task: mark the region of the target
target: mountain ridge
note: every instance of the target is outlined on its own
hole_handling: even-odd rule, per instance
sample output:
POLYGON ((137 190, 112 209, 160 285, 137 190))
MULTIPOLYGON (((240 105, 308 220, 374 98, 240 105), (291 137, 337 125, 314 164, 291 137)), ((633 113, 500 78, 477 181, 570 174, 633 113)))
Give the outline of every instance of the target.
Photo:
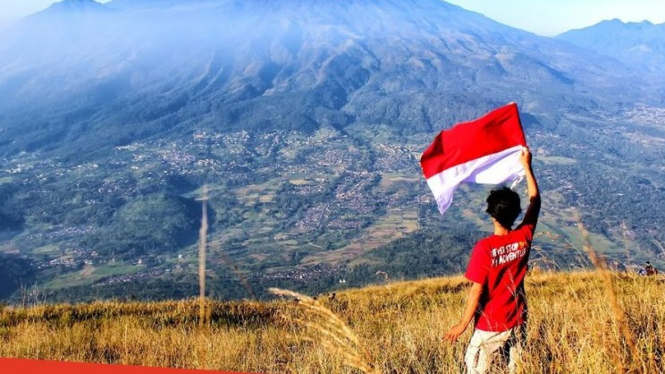
POLYGON ((629 22, 625 23, 617 19, 604 21, 592 26, 566 32, 556 36, 556 39, 565 41, 596 52, 600 54, 615 58, 629 66, 639 66, 651 72, 659 72, 662 65, 665 61, 665 23, 655 24, 647 20, 640 22, 629 22))
POLYGON ((44 10, 27 17, 43 17, 44 15, 55 14, 59 15, 72 14, 84 14, 90 12, 100 13, 103 12, 108 12, 109 10, 105 5, 92 0, 63 0, 53 4, 44 10))

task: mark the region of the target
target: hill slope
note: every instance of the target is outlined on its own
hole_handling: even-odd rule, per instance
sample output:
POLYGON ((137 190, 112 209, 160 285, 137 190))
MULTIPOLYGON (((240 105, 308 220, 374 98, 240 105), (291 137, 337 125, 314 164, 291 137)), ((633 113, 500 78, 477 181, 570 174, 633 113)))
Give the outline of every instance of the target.
MULTIPOLYGON (((357 355, 358 362, 373 365, 381 372, 450 373, 459 370, 471 329, 464 334, 457 345, 441 344, 442 335, 461 318, 467 288, 461 277, 387 284, 337 293, 334 299, 321 296, 320 303, 338 315, 358 337, 359 347, 338 342, 298 323, 307 322, 334 331, 332 320, 305 307, 306 302, 276 301, 268 303, 244 302, 209 302, 211 324, 199 329, 197 303, 193 301, 154 303, 100 303, 76 305, 38 306, 26 310, 6 308, 0 311, 0 325, 5 335, 5 342, 0 347, 0 356, 11 357, 84 361, 105 363, 254 372, 305 373, 356 373, 345 364, 345 355, 357 355)), ((550 274, 529 275, 526 282, 530 310, 524 368, 528 373, 616 373, 618 366, 628 371, 659 373, 664 371, 662 341, 665 312, 659 301, 665 289, 665 284, 651 277, 614 276, 614 290, 629 324, 628 335, 636 345, 630 348, 621 332, 600 278, 594 273, 550 274)))

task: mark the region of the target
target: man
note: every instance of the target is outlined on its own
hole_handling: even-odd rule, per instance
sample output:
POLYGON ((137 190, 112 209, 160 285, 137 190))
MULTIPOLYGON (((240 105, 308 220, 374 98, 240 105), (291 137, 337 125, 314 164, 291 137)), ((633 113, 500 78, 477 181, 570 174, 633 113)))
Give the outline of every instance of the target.
POLYGON ((494 226, 494 234, 479 241, 473 249, 465 277, 472 282, 461 322, 446 333, 444 339, 454 343, 466 329, 471 320, 475 317, 475 329, 465 356, 465 362, 469 374, 487 373, 494 364, 507 365, 511 373, 515 373, 517 364, 520 360, 527 316, 527 308, 524 287, 524 279, 526 274, 531 245, 536 226, 541 204, 538 186, 531 167, 532 156, 528 148, 524 148, 520 160, 525 170, 530 202, 521 224, 513 230, 512 227, 521 211, 519 194, 507 188, 493 190, 487 199, 488 211, 494 226))
POLYGON ((645 273, 647 276, 656 275, 658 274, 658 270, 654 267, 651 265, 650 261, 646 261, 645 272, 645 273))

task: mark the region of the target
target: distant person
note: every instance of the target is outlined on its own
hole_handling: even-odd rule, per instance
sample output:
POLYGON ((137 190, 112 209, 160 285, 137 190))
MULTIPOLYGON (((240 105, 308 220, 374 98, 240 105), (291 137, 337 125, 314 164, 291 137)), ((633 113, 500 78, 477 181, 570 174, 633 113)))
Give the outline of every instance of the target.
POLYGON ((645 271, 645 275, 649 276, 658 274, 658 270, 654 267, 651 265, 650 261, 647 261, 644 269, 645 271))
POLYGON ((521 211, 519 194, 507 188, 492 190, 487 199, 488 206, 486 211, 491 217, 494 227, 494 234, 479 241, 474 247, 465 276, 472 283, 461 322, 445 334, 444 340, 455 342, 475 317, 475 329, 465 355, 465 363, 469 374, 489 373, 494 365, 507 366, 511 373, 515 372, 518 364, 521 360, 522 348, 525 336, 525 323, 527 319, 527 307, 524 286, 531 246, 541 206, 541 200, 537 183, 531 166, 532 156, 528 148, 524 148, 520 160, 525 169, 530 202, 521 224, 514 229, 511 228, 521 211))

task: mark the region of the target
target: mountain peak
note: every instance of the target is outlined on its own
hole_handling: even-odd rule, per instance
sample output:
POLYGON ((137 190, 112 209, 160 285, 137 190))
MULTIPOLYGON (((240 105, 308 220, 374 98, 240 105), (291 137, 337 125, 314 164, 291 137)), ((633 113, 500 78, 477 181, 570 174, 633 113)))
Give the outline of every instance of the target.
POLYGON ((575 32, 582 30, 595 29, 604 27, 625 29, 630 28, 643 27, 649 28, 657 25, 648 20, 644 20, 639 22, 624 22, 617 18, 609 20, 604 20, 594 25, 579 29, 570 30, 561 34, 562 35, 575 32))
POLYGON ((52 5, 44 11, 39 13, 60 14, 67 14, 89 12, 104 12, 109 10, 105 6, 93 0, 63 0, 52 5))

